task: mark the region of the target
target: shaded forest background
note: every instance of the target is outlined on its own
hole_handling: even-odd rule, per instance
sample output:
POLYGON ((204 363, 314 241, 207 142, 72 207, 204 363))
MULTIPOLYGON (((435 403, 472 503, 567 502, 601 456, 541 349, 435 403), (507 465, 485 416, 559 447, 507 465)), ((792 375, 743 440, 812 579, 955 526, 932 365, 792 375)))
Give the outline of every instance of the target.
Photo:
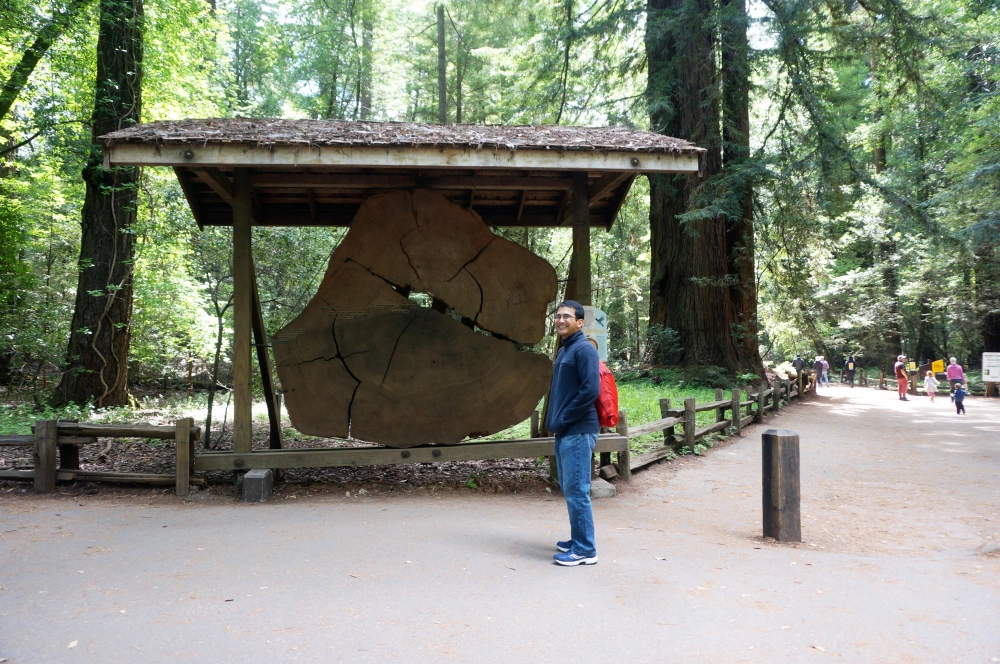
MULTIPOLYGON (((836 365, 853 352, 865 366, 886 368, 900 351, 918 359, 954 357, 974 368, 983 350, 1000 351, 1000 2, 984 0, 763 0, 648 0, 451 0, 444 5, 447 121, 469 123, 627 125, 693 140, 716 156, 701 179, 638 181, 610 232, 593 231, 594 304, 610 314, 610 363, 619 369, 668 364, 721 364, 731 372, 789 360, 796 353, 824 355, 836 365), (699 312, 684 314, 706 288, 729 290, 730 329, 705 335, 699 312), (713 223, 729 235, 713 273, 698 273, 699 245, 713 223), (707 347, 722 334, 734 339, 729 359, 707 347), (687 259, 669 254, 668 234, 692 253, 687 259), (669 300, 684 290, 687 304, 669 300)), ((48 398, 66 365, 81 272, 81 227, 95 114, 110 86, 96 85, 99 23, 118 3, 141 10, 141 121, 195 117, 278 117, 437 122, 440 118, 436 5, 432 2, 379 0, 72 0, 0 0, 0 227, 0 383, 23 397, 48 398), (20 79, 26 58, 35 64, 20 79)), ((122 230, 134 247, 128 374, 132 385, 207 386, 218 363, 218 382, 227 385, 231 305, 230 242, 227 229, 197 230, 172 171, 147 168, 131 186, 135 220, 122 230)), ((343 229, 255 228, 254 253, 266 326, 272 333, 293 318, 311 297, 343 229)), ((570 229, 494 229, 551 261, 564 284, 571 246, 570 229)))

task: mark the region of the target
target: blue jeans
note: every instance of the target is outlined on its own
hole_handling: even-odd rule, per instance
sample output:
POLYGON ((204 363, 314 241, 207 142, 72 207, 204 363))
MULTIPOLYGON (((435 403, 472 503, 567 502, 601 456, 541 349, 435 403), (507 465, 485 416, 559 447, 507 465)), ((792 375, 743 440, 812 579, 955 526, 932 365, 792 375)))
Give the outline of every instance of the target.
POLYGON ((821 372, 821 383, 824 383, 828 388, 830 384, 828 376, 828 372, 829 371, 825 370, 821 372))
POLYGON ((575 434, 555 437, 555 454, 559 479, 567 505, 571 530, 571 551, 575 554, 588 557, 596 555, 594 523, 590 493, 591 489, 592 455, 598 436, 594 434, 575 434))

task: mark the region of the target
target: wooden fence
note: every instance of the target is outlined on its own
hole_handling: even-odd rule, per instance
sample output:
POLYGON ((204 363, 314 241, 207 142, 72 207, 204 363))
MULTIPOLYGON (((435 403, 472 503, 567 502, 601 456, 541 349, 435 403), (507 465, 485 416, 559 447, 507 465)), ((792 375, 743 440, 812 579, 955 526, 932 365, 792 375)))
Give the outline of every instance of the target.
MULTIPOLYGON (((56 481, 80 480, 176 487, 177 495, 187 496, 191 484, 206 485, 204 478, 193 476, 194 471, 373 465, 552 456, 554 438, 537 436, 538 413, 532 417, 532 438, 524 440, 472 441, 449 446, 424 446, 401 449, 378 446, 342 448, 285 449, 237 453, 229 451, 194 453, 194 442, 200 438, 200 428, 194 426, 191 417, 166 426, 89 424, 72 421, 40 420, 34 425, 32 436, 0 436, 0 446, 31 446, 33 454, 33 466, 0 468, 0 479, 29 480, 38 492, 54 491, 56 481), (98 438, 133 438, 174 440, 176 456, 175 475, 83 470, 79 468, 79 445, 96 444, 98 438)), ((643 468, 686 447, 696 453, 697 441, 710 435, 731 429, 736 433, 752 422, 762 422, 765 414, 814 389, 807 376, 801 373, 796 380, 781 380, 772 385, 763 382, 755 392, 733 390, 728 400, 721 389, 716 391, 714 402, 698 404, 694 398, 685 399, 682 409, 675 409, 670 399, 660 399, 661 419, 629 428, 626 413, 622 412, 616 432, 600 434, 595 449, 602 466, 610 465, 612 452, 617 454, 619 472, 623 481, 631 481, 631 471, 643 468), (633 457, 628 439, 663 431, 663 447, 633 457), (701 427, 696 426, 696 413, 715 411, 716 423, 701 427)))
POLYGON ((200 429, 193 426, 191 418, 184 418, 169 426, 84 424, 73 421, 39 420, 33 427, 33 434, 25 436, 0 436, 0 447, 31 446, 33 454, 33 465, 30 469, 12 468, 0 468, 0 479, 31 480, 36 491, 46 492, 54 490, 57 480, 79 480, 167 486, 175 486, 179 494, 187 495, 190 483, 205 484, 205 480, 191 477, 192 443, 200 436, 200 429), (79 466, 79 445, 96 444, 98 438, 134 438, 174 440, 177 447, 178 466, 175 475, 81 470, 79 466))
MULTIPOLYGON (((694 398, 684 399, 683 409, 674 409, 670 399, 660 399, 661 419, 629 428, 622 412, 624 427, 619 426, 619 433, 630 439, 662 431, 664 435, 662 448, 630 457, 629 473, 647 466, 661 459, 677 454, 681 447, 686 447, 697 455, 697 441, 713 434, 729 430, 735 435, 743 428, 753 422, 760 423, 767 412, 776 412, 793 398, 800 398, 816 388, 807 375, 801 372, 796 379, 781 379, 770 385, 763 381, 754 393, 747 390, 745 399, 741 390, 733 389, 728 400, 722 388, 715 391, 715 401, 698 404, 694 398), (696 413, 715 411, 717 422, 699 428, 696 423, 696 413)), ((605 465, 605 459, 601 458, 601 466, 605 465)))

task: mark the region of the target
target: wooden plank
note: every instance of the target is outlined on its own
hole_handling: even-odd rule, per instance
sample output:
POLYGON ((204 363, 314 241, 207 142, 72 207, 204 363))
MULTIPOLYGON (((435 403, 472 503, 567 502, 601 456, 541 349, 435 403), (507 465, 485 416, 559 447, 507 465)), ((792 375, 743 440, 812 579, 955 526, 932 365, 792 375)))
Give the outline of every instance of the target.
POLYGON ((740 423, 740 429, 744 428, 750 424, 754 421, 754 415, 748 415, 741 418, 740 423))
MULTIPOLYGON (((413 447, 406 449, 373 447, 292 449, 258 451, 250 453, 222 452, 208 452, 195 456, 195 469, 199 471, 218 470, 247 470, 255 468, 298 468, 420 463, 507 458, 527 458, 554 455, 554 437, 532 439, 467 443, 454 445, 413 447)), ((617 434, 600 434, 594 452, 618 452, 628 450, 628 439, 617 434)))
POLYGON ((799 437, 794 431, 769 429, 762 436, 763 535, 784 542, 801 542, 799 437))
POLYGON ((233 247, 233 416, 234 450, 238 452, 250 452, 252 448, 252 401, 251 342, 252 292, 253 284, 251 243, 252 205, 248 169, 238 168, 234 170, 233 247))
MULTIPOLYGON (((623 483, 631 483, 632 479, 631 468, 631 458, 629 446, 626 444, 624 449, 618 451, 617 455, 618 467, 618 471, 623 483)), ((627 419, 627 413, 623 410, 619 410, 619 421, 617 429, 618 435, 627 439, 629 430, 627 419)))
POLYGON ((572 223, 573 245, 572 259, 575 265, 575 300, 585 306, 592 305, 591 278, 591 255, 587 174, 583 172, 579 172, 575 174, 575 185, 573 199, 572 223))
POLYGON ((696 414, 695 410, 696 404, 696 398, 686 398, 684 402, 685 406, 684 419, 684 429, 685 443, 694 455, 698 453, 695 450, 695 444, 696 414))
POLYGON ((473 188, 483 191, 572 191, 574 179, 566 177, 549 177, 533 175, 449 175, 403 174, 340 172, 316 173, 276 173, 266 172, 251 174, 251 184, 254 189, 294 188, 317 189, 402 189, 425 188, 444 190, 467 190, 473 188))
POLYGON ((741 428, 741 415, 740 411, 741 407, 741 393, 740 389, 736 388, 731 391, 731 405, 730 409, 731 425, 734 429, 738 436, 741 428))
MULTIPOLYGON (((668 398, 661 398, 659 401, 661 419, 664 419, 668 417, 678 417, 677 413, 671 410, 671 400, 668 398)), ((675 433, 675 427, 672 425, 664 429, 664 445, 673 444, 673 437, 675 433)))
POLYGON ((727 430, 731 425, 730 421, 726 420, 723 420, 701 428, 696 429, 695 434, 695 438, 698 439, 716 432, 727 430))
POLYGON ((674 451, 671 447, 665 446, 654 451, 637 455, 632 457, 630 471, 635 471, 646 467, 660 460, 672 456, 676 456, 674 451))
POLYGON ((58 433, 56 420, 41 420, 36 423, 34 436, 35 436, 33 453, 35 474, 33 487, 36 492, 51 492, 55 489, 57 456, 57 441, 58 433))
POLYGON ((683 417, 669 417, 629 428, 627 435, 629 438, 633 438, 674 427, 676 424, 680 424, 684 422, 683 417))
MULTIPOLYGON (((176 486, 176 475, 149 473, 140 473, 80 470, 72 471, 58 471, 57 476, 60 481, 85 480, 89 481, 130 484, 141 484, 155 486, 169 487, 176 486)), ((206 486, 208 482, 203 478, 191 477, 188 482, 193 485, 206 486)))
POLYGON ((0 436, 0 447, 7 446, 25 446, 34 444, 35 436, 33 435, 6 435, 4 436, 0 436))
POLYGON ((206 184, 228 204, 233 207, 235 199, 233 184, 218 168, 211 167, 200 169, 192 169, 192 171, 200 180, 206 184))
MULTIPOLYGON (((696 404, 695 408, 695 412, 704 412, 721 409, 726 410, 731 407, 731 401, 720 399, 716 401, 700 404, 696 404)), ((720 395, 723 390, 717 390, 720 395)))
POLYGON ((599 199, 603 198, 626 180, 634 176, 633 172, 610 172, 602 175, 589 186, 588 193, 588 201, 590 205, 595 204, 599 199))
MULTIPOLYGON (((59 442, 74 443, 74 437, 80 441, 75 444, 84 444, 83 438, 87 438, 87 442, 95 442, 91 439, 100 437, 127 438, 140 438, 170 440, 175 439, 175 428, 171 426, 145 425, 118 425, 88 424, 84 423, 76 424, 59 423, 58 429, 60 434, 59 442)), ((191 434, 197 437, 199 429, 193 429, 191 434)))
POLYGON ((331 147, 275 145, 258 147, 246 144, 187 144, 118 143, 104 149, 111 165, 204 167, 209 166, 334 166, 351 167, 496 169, 500 170, 537 169, 629 172, 698 173, 699 153, 654 153, 619 150, 569 151, 520 148, 515 151, 499 150, 479 150, 469 147, 353 146, 331 147))
POLYGON ((181 418, 175 424, 175 451, 176 455, 175 474, 175 489, 178 496, 185 497, 189 494, 190 486, 190 478, 193 460, 193 449, 190 432, 193 425, 193 418, 181 418))
POLYGON ((274 385, 272 366, 262 314, 255 269, 251 255, 252 299, 252 311, 251 324, 266 407, 268 412, 269 424, 269 449, 282 449, 283 443, 278 401, 274 385))

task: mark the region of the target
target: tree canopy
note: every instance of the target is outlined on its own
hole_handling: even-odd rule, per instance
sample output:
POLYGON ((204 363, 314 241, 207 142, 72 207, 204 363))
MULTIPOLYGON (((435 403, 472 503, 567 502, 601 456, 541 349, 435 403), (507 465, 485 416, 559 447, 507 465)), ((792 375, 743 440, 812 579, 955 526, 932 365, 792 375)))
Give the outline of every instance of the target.
MULTIPOLYGON (((609 313, 612 365, 725 360, 697 352, 705 342, 656 307, 666 252, 659 223, 665 192, 672 196, 671 231, 684 243, 715 224, 724 234, 721 259, 712 273, 677 272, 680 286, 724 288, 740 329, 730 330, 743 363, 780 362, 799 352, 842 358, 851 352, 873 367, 902 352, 919 359, 955 356, 975 366, 982 350, 1000 351, 1000 4, 979 0, 873 0, 833 2, 814 0, 671 0, 451 0, 444 3, 448 122, 619 125, 677 133, 717 152, 717 164, 686 184, 638 180, 610 231, 593 231, 594 304, 609 313), (709 134, 684 135, 677 81, 714 114, 709 134)), ((144 0, 141 121, 195 117, 268 117, 437 121, 439 113, 436 4, 387 0, 144 0)), ((0 344, 0 384, 45 398, 64 369, 76 305, 86 164, 91 152, 102 3, 82 0, 8 0, 0 4, 0 344)), ((173 173, 150 168, 138 174, 134 190, 134 290, 128 375, 133 382, 227 384, 231 275, 228 229, 197 229, 173 173)), ((296 316, 315 291, 330 255, 344 234, 339 229, 254 228, 255 254, 265 324, 272 333, 296 316)), ((494 229, 549 261, 565 284, 571 244, 570 229, 494 229)))

